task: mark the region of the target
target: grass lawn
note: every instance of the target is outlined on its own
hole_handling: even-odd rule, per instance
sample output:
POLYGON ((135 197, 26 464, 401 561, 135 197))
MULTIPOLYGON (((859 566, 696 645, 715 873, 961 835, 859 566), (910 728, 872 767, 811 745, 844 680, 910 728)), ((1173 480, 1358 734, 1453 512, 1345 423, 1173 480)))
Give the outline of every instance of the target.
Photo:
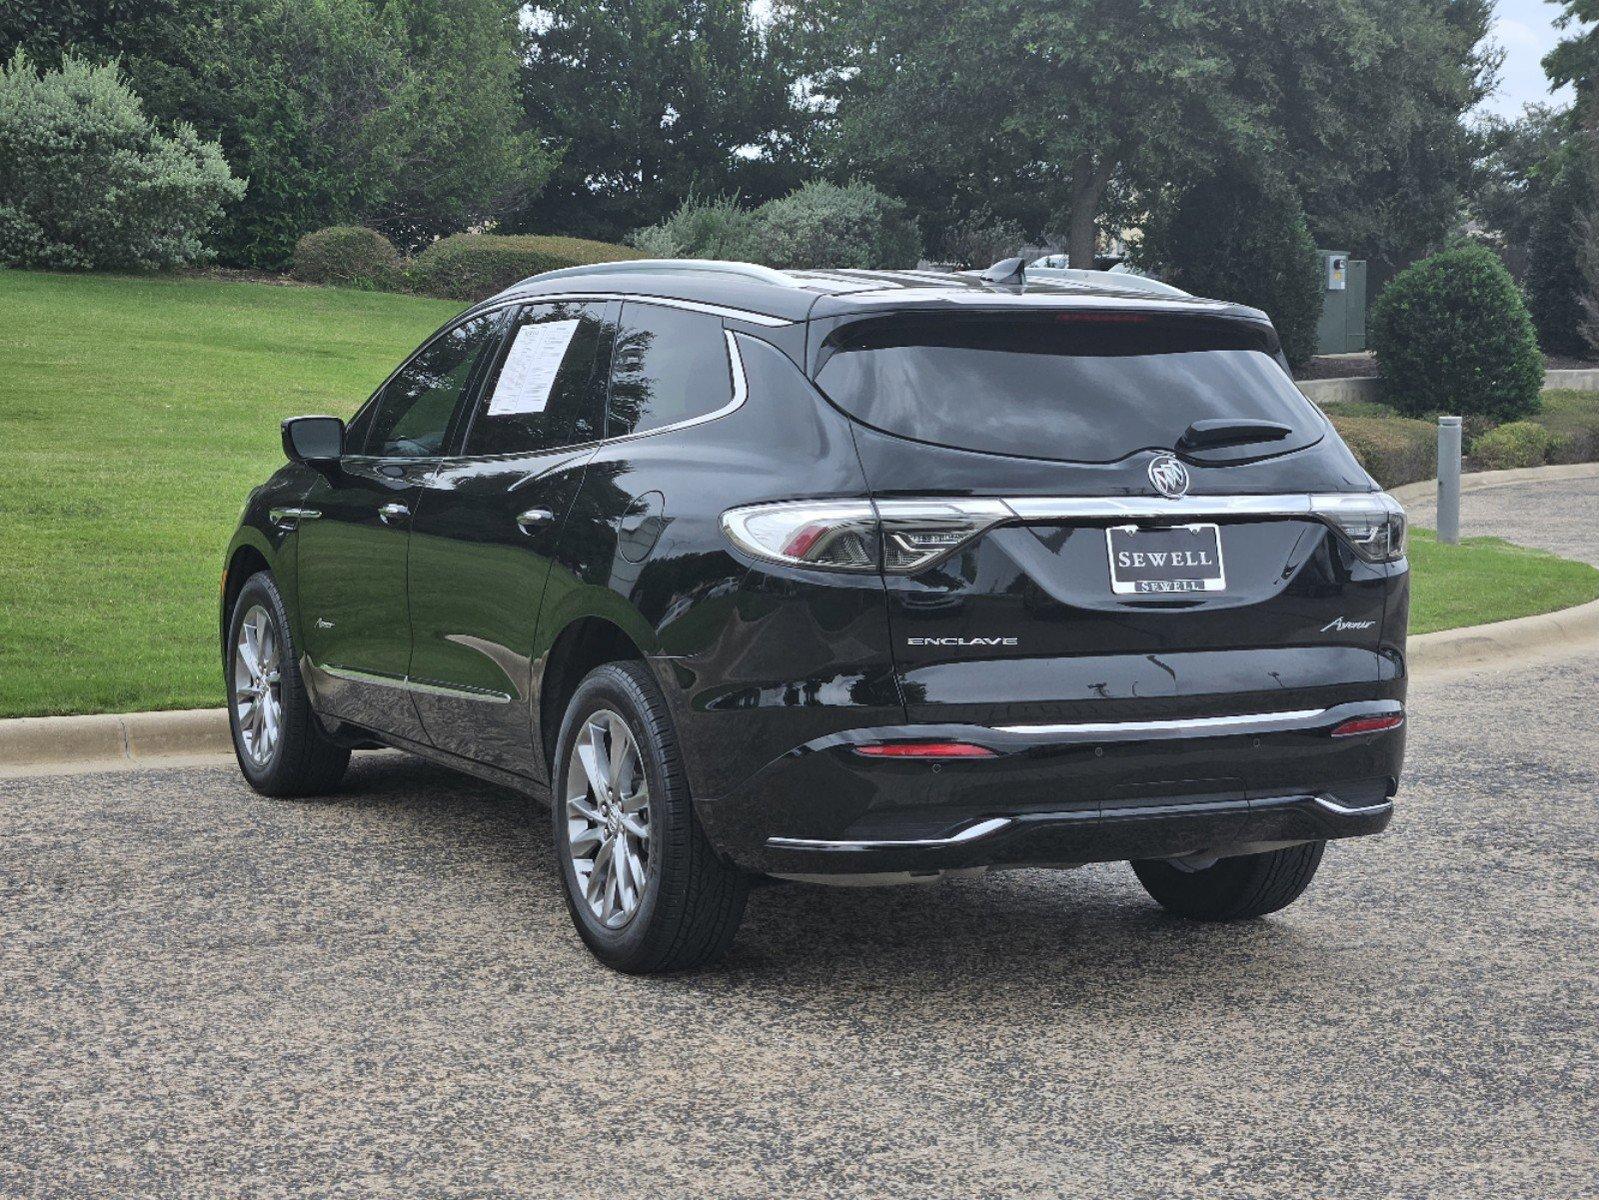
POLYGON ((1412 570, 1411 634, 1416 634, 1502 620, 1561 609, 1599 599, 1599 568, 1490 537, 1463 538, 1458 546, 1439 544, 1432 530, 1413 529, 1410 536, 1408 555, 1412 570))
POLYGON ((348 416, 403 356, 461 305, 388 294, 169 278, 56 275, 0 270, 0 429, 7 465, 0 475, 0 716, 201 706, 222 702, 214 613, 223 553, 247 490, 282 462, 278 425, 284 416, 316 411, 348 416))
MULTIPOLYGON (((0 717, 217 705, 222 702, 214 610, 223 552, 246 492, 281 462, 278 423, 285 416, 312 411, 348 415, 403 355, 458 308, 451 303, 374 293, 168 278, 52 275, 0 270, 0 427, 9 466, 0 475, 0 717)), ((1566 607, 1599 596, 1599 570, 1486 538, 1443 548, 1422 530, 1413 538, 1413 629, 1420 632, 1566 607)))

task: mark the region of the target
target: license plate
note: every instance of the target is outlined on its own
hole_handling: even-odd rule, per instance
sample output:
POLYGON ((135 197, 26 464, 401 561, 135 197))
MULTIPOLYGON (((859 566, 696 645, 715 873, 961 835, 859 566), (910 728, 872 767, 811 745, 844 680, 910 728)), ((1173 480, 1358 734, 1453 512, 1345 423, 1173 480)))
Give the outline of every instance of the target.
POLYGON ((1144 528, 1128 525, 1106 529, 1112 591, 1118 594, 1173 594, 1224 591, 1225 577, 1218 525, 1212 524, 1192 524, 1172 527, 1144 528))

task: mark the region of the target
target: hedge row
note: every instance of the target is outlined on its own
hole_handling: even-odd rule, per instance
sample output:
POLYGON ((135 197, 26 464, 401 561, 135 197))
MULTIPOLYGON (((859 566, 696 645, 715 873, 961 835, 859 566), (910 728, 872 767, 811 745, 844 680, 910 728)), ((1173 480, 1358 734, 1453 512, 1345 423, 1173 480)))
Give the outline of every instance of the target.
POLYGON ((1391 488, 1435 477, 1436 469, 1436 428, 1433 423, 1416 419, 1329 410, 1328 417, 1361 464, 1382 487, 1391 488))
POLYGON ((434 243, 409 263, 403 263, 391 242, 372 229, 340 226, 319 230, 300 238, 294 252, 292 274, 305 282, 381 290, 406 289, 420 294, 464 301, 482 300, 529 276, 556 269, 646 257, 629 247, 577 238, 524 235, 457 234, 434 243))
MULTIPOLYGON (((1599 392, 1561 389, 1544 392, 1538 412, 1526 419, 1490 427, 1467 437, 1470 468, 1481 470, 1599 461, 1599 392)), ((1437 425, 1431 421, 1401 417, 1386 405, 1367 403, 1329 404, 1327 415, 1366 470, 1386 489, 1435 477, 1437 425)))
POLYGON ((546 271, 605 262, 639 259, 646 256, 628 247, 579 238, 524 235, 457 234, 433 243, 416 258, 408 273, 411 288, 425 294, 460 300, 477 300, 493 294, 526 277, 546 271))

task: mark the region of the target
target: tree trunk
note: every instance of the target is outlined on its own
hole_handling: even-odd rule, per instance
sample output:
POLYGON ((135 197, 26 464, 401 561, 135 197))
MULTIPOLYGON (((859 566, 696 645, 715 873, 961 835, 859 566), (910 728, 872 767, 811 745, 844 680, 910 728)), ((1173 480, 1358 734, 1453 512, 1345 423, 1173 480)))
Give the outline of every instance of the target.
POLYGON ((1071 266, 1076 269, 1094 269, 1097 246, 1096 222, 1102 197, 1116 165, 1114 159, 1102 158, 1096 163, 1092 155, 1083 154, 1074 165, 1068 225, 1068 252, 1071 266))

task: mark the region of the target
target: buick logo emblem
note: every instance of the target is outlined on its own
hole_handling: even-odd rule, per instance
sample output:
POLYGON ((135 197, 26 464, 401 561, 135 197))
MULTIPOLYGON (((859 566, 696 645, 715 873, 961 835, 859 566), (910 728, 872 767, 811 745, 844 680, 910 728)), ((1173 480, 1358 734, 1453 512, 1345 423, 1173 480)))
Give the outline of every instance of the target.
POLYGON ((1168 455, 1156 458, 1150 462, 1147 473, 1151 482, 1158 492, 1164 496, 1175 499, 1186 495, 1190 486, 1190 479, 1188 471, 1182 463, 1174 457, 1168 455))

